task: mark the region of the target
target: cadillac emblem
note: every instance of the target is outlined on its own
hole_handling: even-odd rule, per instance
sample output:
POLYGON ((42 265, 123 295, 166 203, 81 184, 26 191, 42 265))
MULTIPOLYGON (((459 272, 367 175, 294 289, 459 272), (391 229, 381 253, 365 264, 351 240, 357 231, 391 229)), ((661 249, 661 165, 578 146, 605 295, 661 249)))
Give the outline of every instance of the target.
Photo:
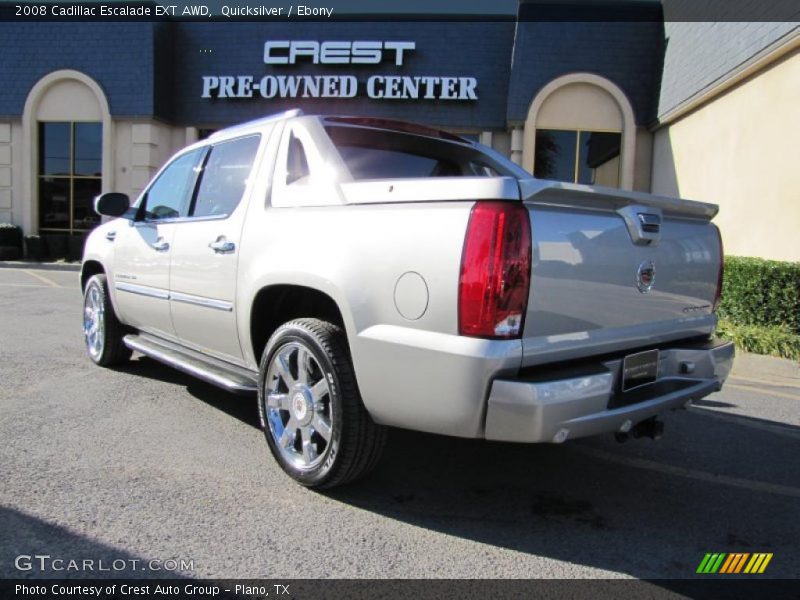
POLYGON ((649 293, 655 282, 656 273, 654 261, 650 260, 646 260, 639 265, 637 273, 637 288, 642 293, 649 293))

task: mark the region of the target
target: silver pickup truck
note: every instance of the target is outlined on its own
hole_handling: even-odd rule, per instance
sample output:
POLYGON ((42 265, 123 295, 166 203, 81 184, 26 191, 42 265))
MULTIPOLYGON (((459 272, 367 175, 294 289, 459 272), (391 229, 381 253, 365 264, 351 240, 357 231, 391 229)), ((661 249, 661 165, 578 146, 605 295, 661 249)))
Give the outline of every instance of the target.
POLYGON ((720 389, 732 366, 734 346, 713 339, 722 272, 722 248, 713 205, 618 190, 538 180, 487 147, 425 126, 373 118, 307 116, 296 110, 223 130, 179 152, 157 175, 133 205, 124 194, 108 193, 95 199, 96 212, 112 218, 93 231, 86 245, 81 274, 84 297, 84 334, 89 358, 102 367, 121 363, 135 350, 228 390, 255 393, 268 446, 281 467, 303 486, 331 488, 367 473, 379 460, 387 425, 454 436, 518 442, 555 442, 601 433, 658 437, 663 424, 655 416, 720 389))

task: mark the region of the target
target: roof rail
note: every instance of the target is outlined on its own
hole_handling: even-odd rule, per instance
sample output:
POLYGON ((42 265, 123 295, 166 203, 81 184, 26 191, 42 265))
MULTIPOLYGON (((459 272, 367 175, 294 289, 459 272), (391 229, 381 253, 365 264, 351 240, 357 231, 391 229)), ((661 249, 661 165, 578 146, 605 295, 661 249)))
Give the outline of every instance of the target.
POLYGON ((241 129, 249 128, 289 118, 299 116, 304 114, 301 109, 292 109, 286 111, 231 126, 218 131, 209 136, 209 139, 214 139, 226 135, 230 132, 241 129))

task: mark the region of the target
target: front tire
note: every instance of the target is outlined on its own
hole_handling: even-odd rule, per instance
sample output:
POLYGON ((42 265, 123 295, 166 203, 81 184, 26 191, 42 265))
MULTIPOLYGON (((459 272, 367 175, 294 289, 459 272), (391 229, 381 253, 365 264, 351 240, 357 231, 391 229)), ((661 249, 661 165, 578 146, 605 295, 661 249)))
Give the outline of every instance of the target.
POLYGON ((291 321, 281 326, 271 337, 262 356, 259 372, 259 407, 268 446, 282 469, 300 484, 310 488, 329 488, 345 484, 365 475, 376 466, 385 443, 385 428, 375 424, 366 410, 360 397, 343 331, 333 324, 316 319, 307 318, 291 321))
POLYGON ((98 274, 91 277, 87 283, 84 292, 83 325, 84 339, 88 356, 96 364, 102 366, 111 366, 126 362, 132 356, 132 351, 124 345, 123 340, 125 329, 118 319, 115 312, 108 293, 107 279, 104 274, 98 274))

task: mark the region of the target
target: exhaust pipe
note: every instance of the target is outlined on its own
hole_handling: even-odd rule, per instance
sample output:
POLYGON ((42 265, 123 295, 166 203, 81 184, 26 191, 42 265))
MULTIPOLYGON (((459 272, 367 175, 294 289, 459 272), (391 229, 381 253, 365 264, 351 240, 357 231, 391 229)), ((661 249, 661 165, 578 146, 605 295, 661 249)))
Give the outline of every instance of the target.
POLYGON ((637 424, 632 430, 632 434, 635 438, 648 437, 654 440, 660 439, 663 435, 664 427, 663 421, 659 421, 655 416, 637 424))
POLYGON ((626 442, 631 436, 636 439, 647 437, 654 440, 658 440, 663 436, 664 428, 664 421, 659 421, 656 417, 652 417, 637 424, 631 429, 630 433, 617 432, 614 434, 617 442, 622 443, 626 442))

